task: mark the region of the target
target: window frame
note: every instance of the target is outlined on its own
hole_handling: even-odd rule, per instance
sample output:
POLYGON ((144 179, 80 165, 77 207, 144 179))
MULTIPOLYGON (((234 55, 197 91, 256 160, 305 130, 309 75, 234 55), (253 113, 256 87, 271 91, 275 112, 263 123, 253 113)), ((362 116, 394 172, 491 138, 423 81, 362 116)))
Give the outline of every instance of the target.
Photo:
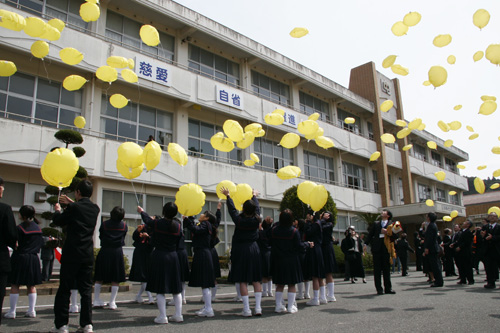
POLYGON ((251 85, 253 93, 261 98, 265 99, 270 101, 287 107, 291 105, 290 86, 277 80, 260 73, 256 71, 252 70, 251 73, 251 85), (267 79, 267 88, 264 84, 267 79), (276 88, 278 88, 279 92, 275 92, 276 88), (273 98, 274 95, 278 98, 273 98))
POLYGON ((319 181, 324 183, 333 184, 335 183, 335 171, 334 162, 333 158, 323 155, 311 152, 305 150, 303 151, 304 163, 304 174, 305 178, 315 181, 319 181), (311 168, 317 169, 318 171, 317 173, 318 175, 317 177, 311 175, 311 168), (320 166, 319 159, 323 158, 325 163, 325 167, 320 166), (317 164, 312 164, 310 163, 312 156, 315 157, 317 164), (321 169, 327 177, 320 177, 319 172, 321 169), (331 166, 331 168, 328 167, 331 166))
POLYGON ((345 187, 367 191, 366 172, 365 167, 353 163, 342 161, 343 184, 345 187))
POLYGON ((205 76, 228 85, 235 87, 240 86, 240 67, 239 63, 233 61, 206 50, 190 43, 188 50, 188 69, 200 75, 205 76), (204 53, 210 54, 212 57, 212 64, 203 63, 202 58, 204 53), (226 66, 225 71, 217 68, 217 61, 222 61, 226 62, 226 66), (194 54, 198 55, 198 59, 194 59, 194 54), (236 75, 230 73, 231 71, 236 72, 236 75))
POLYGON ((320 118, 322 121, 329 122, 330 120, 329 107, 328 103, 320 99, 306 93, 302 91, 299 91, 299 97, 300 111, 308 115, 310 115, 316 112, 320 114, 320 118))
POLYGON ((290 165, 294 165, 294 149, 288 149, 278 145, 278 143, 274 141, 263 139, 265 138, 255 138, 254 145, 254 151, 260 155, 260 164, 255 164, 255 168, 261 170, 268 172, 272 172, 276 173, 281 168, 290 165), (272 159, 273 167, 267 166, 265 164, 268 159, 272 159), (270 153, 264 150, 270 149, 268 148, 272 148, 272 152, 270 153), (283 154, 283 156, 279 156, 280 150, 283 154), (285 157, 285 153, 290 156, 285 157))
POLYGON ((358 135, 364 135, 362 134, 361 125, 361 118, 355 115, 350 113, 347 111, 340 108, 337 108, 337 125, 341 128, 348 131, 358 135), (351 117, 355 119, 355 123, 351 124, 349 124, 345 123, 345 118, 348 118, 346 117, 351 117))

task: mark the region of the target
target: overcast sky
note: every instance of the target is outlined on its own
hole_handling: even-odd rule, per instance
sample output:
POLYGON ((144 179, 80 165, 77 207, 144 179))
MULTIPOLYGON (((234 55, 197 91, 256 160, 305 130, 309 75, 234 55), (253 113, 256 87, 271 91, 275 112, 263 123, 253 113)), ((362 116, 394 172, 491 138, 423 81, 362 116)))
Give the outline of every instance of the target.
POLYGON ((500 99, 500 68, 485 58, 477 62, 472 61, 475 51, 485 51, 489 44, 500 44, 500 0, 421 0, 417 1, 389 0, 376 1, 368 0, 335 1, 315 0, 302 1, 296 0, 279 1, 275 0, 232 1, 228 0, 176 0, 181 4, 206 16, 276 51, 346 87, 349 83, 350 69, 370 61, 375 63, 378 71, 391 78, 398 77, 401 83, 404 113, 407 120, 422 118, 427 130, 445 140, 452 139, 457 147, 469 153, 470 161, 463 163, 467 168, 460 173, 469 176, 492 177, 493 170, 500 169, 500 156, 491 152, 492 146, 500 146, 500 109, 488 116, 478 114, 482 95, 491 95, 500 99), (405 36, 397 37, 392 34, 391 26, 412 11, 418 11, 423 17, 418 25, 411 27, 405 36), (448 70, 448 82, 439 88, 421 85, 428 77, 428 68, 439 64, 448 70), (382 60, 390 54, 398 55, 396 62, 409 69, 409 75, 404 77, 395 74, 389 69, 382 68, 382 60), (473 14, 479 9, 485 9, 492 15, 489 24, 480 31, 472 22, 473 14), (436 124, 440 119, 448 123, 457 119, 463 124, 459 131, 442 132, 436 124), (453 39, 447 47, 437 48, 431 43, 438 34, 450 34, 453 39), (291 38, 288 33, 295 27, 305 27, 310 31, 309 35, 299 39, 291 38), (479 136, 475 141, 467 139, 472 133, 465 129, 466 124, 471 126, 479 136), (454 65, 447 64, 448 55, 454 55, 457 59, 454 65), (459 104, 464 105, 458 112, 452 108, 459 104), (479 165, 487 165, 486 169, 477 171, 479 165))

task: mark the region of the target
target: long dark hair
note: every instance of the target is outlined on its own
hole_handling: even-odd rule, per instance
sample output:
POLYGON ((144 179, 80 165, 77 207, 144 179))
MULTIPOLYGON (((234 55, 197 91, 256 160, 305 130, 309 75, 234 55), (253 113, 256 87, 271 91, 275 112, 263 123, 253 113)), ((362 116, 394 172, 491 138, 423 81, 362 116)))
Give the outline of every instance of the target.
POLYGON ((36 219, 35 214, 35 209, 33 206, 29 205, 24 205, 20 208, 19 212, 21 216, 26 222, 30 222, 33 221, 37 223, 38 224, 40 224, 40 221, 36 219))

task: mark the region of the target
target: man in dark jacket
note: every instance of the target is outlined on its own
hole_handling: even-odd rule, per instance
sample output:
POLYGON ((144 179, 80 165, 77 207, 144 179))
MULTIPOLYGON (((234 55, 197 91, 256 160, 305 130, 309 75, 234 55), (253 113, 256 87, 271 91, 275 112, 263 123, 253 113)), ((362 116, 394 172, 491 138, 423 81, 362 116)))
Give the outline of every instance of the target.
POLYGON ((438 229, 435 222, 437 218, 435 213, 431 212, 427 214, 427 220, 429 223, 426 229, 424 239, 424 255, 427 256, 428 261, 429 265, 429 271, 433 273, 434 277, 434 282, 431 287, 443 287, 443 279, 439 260, 438 255, 439 251, 438 236, 438 229))
POLYGON ((410 253, 415 253, 415 252, 410 246, 407 240, 407 235, 406 233, 402 233, 401 238, 396 241, 395 244, 395 248, 397 255, 401 262, 402 270, 402 276, 408 276, 408 262, 407 264, 408 258, 408 251, 412 252, 410 253))
POLYGON ((50 332, 67 332, 68 328, 70 296, 70 291, 76 281, 81 298, 80 331, 85 333, 93 332, 92 321, 92 271, 94 259, 93 248, 94 248, 93 237, 100 208, 89 199, 93 191, 93 184, 87 180, 82 180, 77 186, 75 193, 75 202, 64 195, 59 198, 60 202, 68 205, 62 213, 60 203, 56 203, 53 219, 54 224, 62 227, 66 227, 67 235, 62 251, 60 277, 60 284, 54 301, 55 326, 50 332))
POLYGON ((498 222, 498 215, 494 212, 490 212, 488 216, 489 225, 485 225, 483 228, 483 233, 486 246, 485 264, 487 284, 483 286, 487 289, 494 289, 495 285, 496 279, 498 279, 500 259, 500 225, 498 222))
POLYGON ((473 235, 470 229, 472 225, 471 220, 466 220, 462 225, 462 232, 457 244, 456 243, 455 250, 460 261, 459 272, 460 280, 457 284, 465 284, 467 281, 470 286, 474 284, 473 272, 472 263, 472 247, 473 235))
MULTIPOLYGON (((10 257, 8 247, 14 248, 17 237, 17 231, 14 216, 11 207, 7 204, 0 202, 0 312, 2 308, 6 289, 8 275, 11 270, 10 257)), ((4 181, 0 176, 0 200, 3 196, 4 190, 4 181)), ((0 314, 0 325, 1 323, 1 318, 4 317, 0 314)))

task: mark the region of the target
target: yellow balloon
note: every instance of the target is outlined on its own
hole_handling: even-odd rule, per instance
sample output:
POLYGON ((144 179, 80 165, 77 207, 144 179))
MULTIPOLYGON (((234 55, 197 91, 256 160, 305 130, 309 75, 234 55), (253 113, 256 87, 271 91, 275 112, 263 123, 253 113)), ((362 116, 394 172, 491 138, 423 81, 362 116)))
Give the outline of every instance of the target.
POLYGON ((490 189, 494 189, 492 190, 499 188, 500 187, 500 183, 495 183, 491 185, 490 188, 490 189))
POLYGON ((460 169, 464 169, 467 167, 463 166, 465 165, 457 164, 457 168, 460 169))
POLYGON ((385 100, 380 106, 380 110, 383 112, 388 112, 393 106, 393 101, 391 100, 385 100))
POLYGON ((276 113, 281 115, 282 116, 286 115, 285 114, 285 111, 281 109, 276 109, 271 113, 276 113))
POLYGON ((330 149, 328 148, 334 147, 334 142, 329 138, 322 136, 320 136, 315 139, 315 143, 320 147, 326 149, 330 149))
POLYGON ((426 125, 423 123, 421 123, 417 129, 417 130, 422 131, 425 129, 426 125))
POLYGON ((310 204, 310 196, 312 192, 312 191, 316 186, 317 185, 313 182, 309 181, 304 181, 298 185, 297 191, 297 195, 300 200, 306 204, 310 204))
POLYGON ((67 64, 72 65, 76 65, 80 63, 83 59, 84 57, 82 53, 75 49, 70 47, 61 50, 59 53, 61 60, 67 64))
POLYGON ((128 69, 124 69, 121 71, 121 75, 124 80, 131 83, 135 83, 138 82, 138 77, 132 70, 128 69))
POLYGON ((86 2, 80 6, 79 14, 83 21, 88 22, 90 22, 97 21, 100 16, 100 9, 98 5, 94 3, 86 2))
POLYGON ((255 136, 256 137, 262 137, 266 134, 265 130, 261 129, 255 136))
POLYGON ((438 87, 446 83, 447 79, 447 73, 446 69, 441 66, 433 66, 429 69, 428 74, 429 80, 434 87, 438 87))
POLYGON ((419 128, 422 123, 422 119, 421 118, 417 118, 413 120, 408 124, 408 128, 412 130, 415 130, 419 128))
POLYGON ((234 142, 228 138, 224 137, 224 133, 223 132, 219 132, 217 133, 211 137, 210 142, 213 148, 220 151, 225 152, 229 152, 233 150, 234 148, 234 142))
POLYGON ((473 58, 474 62, 476 62, 482 59, 484 55, 484 52, 482 51, 478 51, 474 53, 473 58))
POLYGON ((116 166, 117 170, 121 175, 127 179, 132 179, 136 178, 141 175, 145 165, 141 164, 140 166, 133 168, 126 167, 123 163, 123 162, 118 159, 116 162, 116 166))
POLYGON ((301 27, 296 27, 289 33, 291 37, 298 38, 299 38, 303 37, 309 33, 308 29, 301 27))
POLYGON ((311 120, 307 120, 300 122, 298 125, 298 132, 304 135, 311 135, 315 133, 318 129, 319 128, 319 124, 315 121, 311 120))
POLYGON ((431 207, 434 206, 434 201, 430 199, 427 199, 425 202, 427 206, 431 207))
POLYGON ((246 126, 245 125, 244 131, 246 132, 250 132, 254 133, 255 136, 260 133, 259 132, 261 129, 262 131, 262 125, 258 123, 252 123, 246 126))
POLYGON ((403 23, 403 21, 399 21, 397 22, 392 25, 391 30, 394 35, 399 37, 404 35, 406 34, 408 30, 408 26, 403 23))
POLYGON ((46 24, 43 20, 37 17, 28 17, 24 20, 26 20, 26 25, 24 28, 24 32, 28 35, 32 37, 39 37, 44 33, 46 24))
POLYGON ((108 57, 106 62, 108 66, 115 68, 120 69, 128 67, 129 63, 127 58, 120 56, 112 56, 108 57))
POLYGON ((9 11, 1 9, 0 10, 0 17, 2 17, 2 20, 0 20, 0 27, 15 31, 19 31, 23 30, 26 26, 26 21, 24 17, 16 13, 9 11))
POLYGON ((477 177, 474 180, 474 187, 475 189, 479 194, 483 194, 485 191, 485 186, 484 182, 481 178, 477 177))
POLYGON ((391 66, 391 69, 394 74, 398 74, 399 75, 405 76, 409 74, 409 69, 398 64, 396 64, 391 66))
POLYGON ((119 147, 117 151, 118 155, 118 160, 120 160, 126 168, 130 168, 134 169, 142 165, 144 161, 143 150, 139 145, 133 142, 123 142, 119 147))
POLYGON ((244 163, 245 166, 252 166, 256 164, 256 162, 252 160, 245 160, 244 163))
POLYGON ((453 210, 450 214, 450 217, 453 218, 457 217, 458 216, 458 212, 457 210, 453 210))
POLYGON ((383 68, 388 68, 392 66, 394 64, 397 57, 397 55, 389 55, 383 60, 382 65, 383 68))
POLYGON ((202 188, 198 185, 193 183, 189 183, 181 186, 176 194, 176 198, 175 203, 177 205, 179 213, 185 216, 193 216, 199 214, 202 210, 205 204, 205 200, 206 196, 202 188))
POLYGON ((152 140, 147 143, 143 151, 144 164, 148 172, 149 171, 153 169, 159 164, 161 160, 162 150, 160 146, 156 141, 152 140))
POLYGON ((0 60, 0 77, 8 77, 16 73, 17 69, 16 65, 12 62, 10 61, 0 60))
POLYGON ((102 66, 97 69, 96 74, 97 78, 105 82, 109 82, 110 83, 116 81, 118 76, 116 69, 109 66, 102 66))
POLYGON ((168 148, 168 152, 171 158, 181 166, 185 166, 186 165, 188 161, 188 157, 184 148, 176 143, 169 143, 168 148))
POLYGON ((444 180, 446 177, 446 173, 443 171, 439 171, 434 173, 435 177, 440 181, 444 181, 444 180))
POLYGON ((324 135, 324 129, 320 127, 319 127, 317 131, 314 133, 310 135, 305 135, 305 138, 308 140, 313 140, 319 137, 324 135))
POLYGON ((260 161, 259 157, 255 153, 251 153, 250 156, 251 160, 255 161, 257 163, 261 162, 260 161))
POLYGON ((238 211, 242 211, 243 209, 243 204, 238 201, 234 199, 233 198, 233 202, 235 207, 238 211))
POLYGON ((491 149, 492 153, 496 154, 500 154, 500 146, 495 146, 491 149))
POLYGON ((453 121, 449 123, 448 124, 448 125, 450 129, 451 130, 455 130, 453 131, 459 130, 462 126, 461 122, 459 121, 453 121))
POLYGON ((496 206, 493 206, 488 209, 488 214, 492 213, 493 212, 497 214, 497 216, 500 216, 500 208, 496 206))
POLYGON ((491 100, 486 100, 488 101, 483 102, 481 106, 480 107, 479 114, 486 115, 490 115, 495 112, 497 108, 497 104, 495 101, 491 100))
POLYGON ((443 34, 445 35, 439 35, 434 38, 433 42, 434 46, 438 47, 442 47, 446 46, 451 43, 452 39, 452 36, 448 34, 443 34))
POLYGON ((452 65, 455 64, 456 61, 456 57, 454 55, 450 55, 449 57, 448 55, 447 62, 452 65))
POLYGON ((488 11, 484 9, 478 9, 473 15, 473 24, 479 28, 480 29, 484 28, 489 22, 490 18, 490 15, 488 11))
POLYGON ((301 169, 299 167, 290 165, 279 169, 277 173, 278 178, 282 179, 283 180, 295 178, 300 177, 301 173, 301 169))
POLYGON ((458 111, 459 110, 462 108, 462 105, 455 105, 454 108, 454 110, 458 111))
POLYGON ((421 14, 417 12, 411 12, 407 14, 406 14, 403 19, 403 23, 409 27, 417 25, 420 22, 421 18, 421 14))
POLYGON ((152 47, 156 46, 160 43, 159 34, 156 28, 150 25, 143 25, 140 30, 140 36, 142 41, 147 45, 152 47))
POLYGON ((216 193, 219 199, 224 200, 228 199, 227 198, 225 195, 220 192, 222 187, 228 189, 230 196, 234 195, 236 192, 236 186, 232 181, 228 180, 222 180, 216 187, 216 193))
POLYGON ((375 161, 378 160, 379 156, 380 158, 381 153, 378 151, 374 151, 376 152, 372 153, 369 160, 371 161, 375 161))
POLYGON ((495 96, 483 95, 482 97, 481 95, 481 99, 484 103, 484 101, 493 100, 491 101, 496 101, 496 97, 495 96))
POLYGON ((77 128, 81 129, 85 127, 86 123, 86 122, 85 118, 81 116, 77 116, 74 120, 74 124, 77 128))
POLYGON ((46 39, 50 41, 55 41, 60 39, 61 33, 58 29, 48 24, 46 24, 45 27, 45 29, 43 33, 40 37, 41 38, 46 39))
POLYGON ((449 191, 448 194, 451 196, 453 196, 457 194, 457 192, 452 190, 453 191, 449 191))
POLYGON ((407 151, 411 149, 413 146, 412 144, 407 144, 409 145, 405 145, 402 149, 403 151, 407 151))
POLYGON ((500 177, 500 169, 498 169, 493 172, 493 177, 500 177))
POLYGON ((62 32, 65 27, 65 22, 62 21, 62 20, 55 18, 50 20, 46 23, 53 27, 57 29, 60 32, 62 32))
POLYGON ((478 133, 476 133, 472 134, 470 137, 469 135, 469 140, 473 140, 477 138, 479 135, 478 133))
POLYGON ((243 149, 245 149, 249 147, 254 141, 255 140, 255 136, 253 132, 247 132, 243 134, 243 139, 237 142, 237 144, 238 148, 243 149))
POLYGON ((320 115, 318 112, 316 112, 312 114, 308 117, 308 120, 317 121, 319 119, 320 115))
POLYGON ((437 148, 437 146, 436 142, 432 141, 427 141, 427 145, 429 149, 433 149, 436 150, 437 148))
POLYGON ((237 121, 233 120, 226 120, 223 125, 223 130, 227 137, 231 140, 237 142, 243 140, 244 136, 244 132, 242 127, 241 126, 237 121))
POLYGON ((401 127, 405 127, 407 125, 406 121, 399 119, 397 119, 396 122, 395 122, 397 126, 401 127))
POLYGON ((487 168, 487 166, 485 165, 481 165, 476 168, 479 170, 483 170, 487 168))
POLYGON ((441 119, 439 122, 438 120, 438 124, 437 122, 439 128, 444 132, 448 132, 450 130, 450 126, 443 121, 441 119))
POLYGON ((300 136, 294 133, 286 133, 282 138, 280 142, 280 145, 288 149, 292 149, 296 147, 297 147, 300 142, 300 136))
POLYGON ((453 144, 453 140, 449 139, 445 141, 444 144, 445 147, 451 147, 453 144))
POLYGON ((70 75, 65 78, 63 82, 63 86, 66 90, 71 91, 79 90, 87 81, 84 77, 77 75, 70 75))
POLYGON ((265 115, 265 119, 266 124, 273 125, 279 125, 283 124, 284 120, 284 117, 281 115, 277 113, 270 113, 265 115))
POLYGON ((36 58, 40 58, 41 59, 48 55, 49 51, 49 46, 47 42, 43 41, 37 41, 33 43, 31 47, 31 52, 36 58))
POLYGON ((387 143, 385 144, 390 144, 395 142, 395 138, 392 134, 388 133, 385 133, 381 135, 381 138, 382 142, 387 143))
POLYGON ((485 55, 488 60, 493 64, 498 65, 500 64, 500 44, 492 44, 487 47, 485 55))
POLYGON ((452 221, 452 217, 450 216, 443 216, 443 221, 448 222, 452 221))
POLYGON ((110 104, 114 107, 119 109, 125 107, 128 103, 128 99, 124 96, 120 94, 113 94, 110 98, 110 104))
POLYGON ((68 187, 71 183, 79 168, 79 162, 72 150, 65 148, 57 148, 47 154, 41 168, 41 174, 44 180, 50 185, 61 188, 68 187))
POLYGON ((398 139, 402 139, 409 135, 412 131, 412 130, 408 128, 404 128, 399 131, 398 131, 396 135, 398 139))
POLYGON ((466 129, 470 132, 474 132, 474 131, 473 127, 472 127, 468 125, 467 124, 466 129))
POLYGON ((244 203, 248 200, 252 199, 253 195, 253 191, 249 184, 243 183, 241 183, 236 186, 236 193, 234 196, 236 200, 237 201, 243 204, 244 203))
POLYGON ((426 86, 430 86, 431 85, 430 81, 427 80, 423 82, 423 85, 426 86))
POLYGON ((346 117, 344 120, 345 123, 348 124, 354 124, 355 122, 355 118, 350 117, 346 117))
POLYGON ((326 203, 328 199, 328 193, 327 191, 323 185, 316 185, 312 190, 310 196, 310 205, 312 210, 314 211, 318 211, 322 209, 326 203))

